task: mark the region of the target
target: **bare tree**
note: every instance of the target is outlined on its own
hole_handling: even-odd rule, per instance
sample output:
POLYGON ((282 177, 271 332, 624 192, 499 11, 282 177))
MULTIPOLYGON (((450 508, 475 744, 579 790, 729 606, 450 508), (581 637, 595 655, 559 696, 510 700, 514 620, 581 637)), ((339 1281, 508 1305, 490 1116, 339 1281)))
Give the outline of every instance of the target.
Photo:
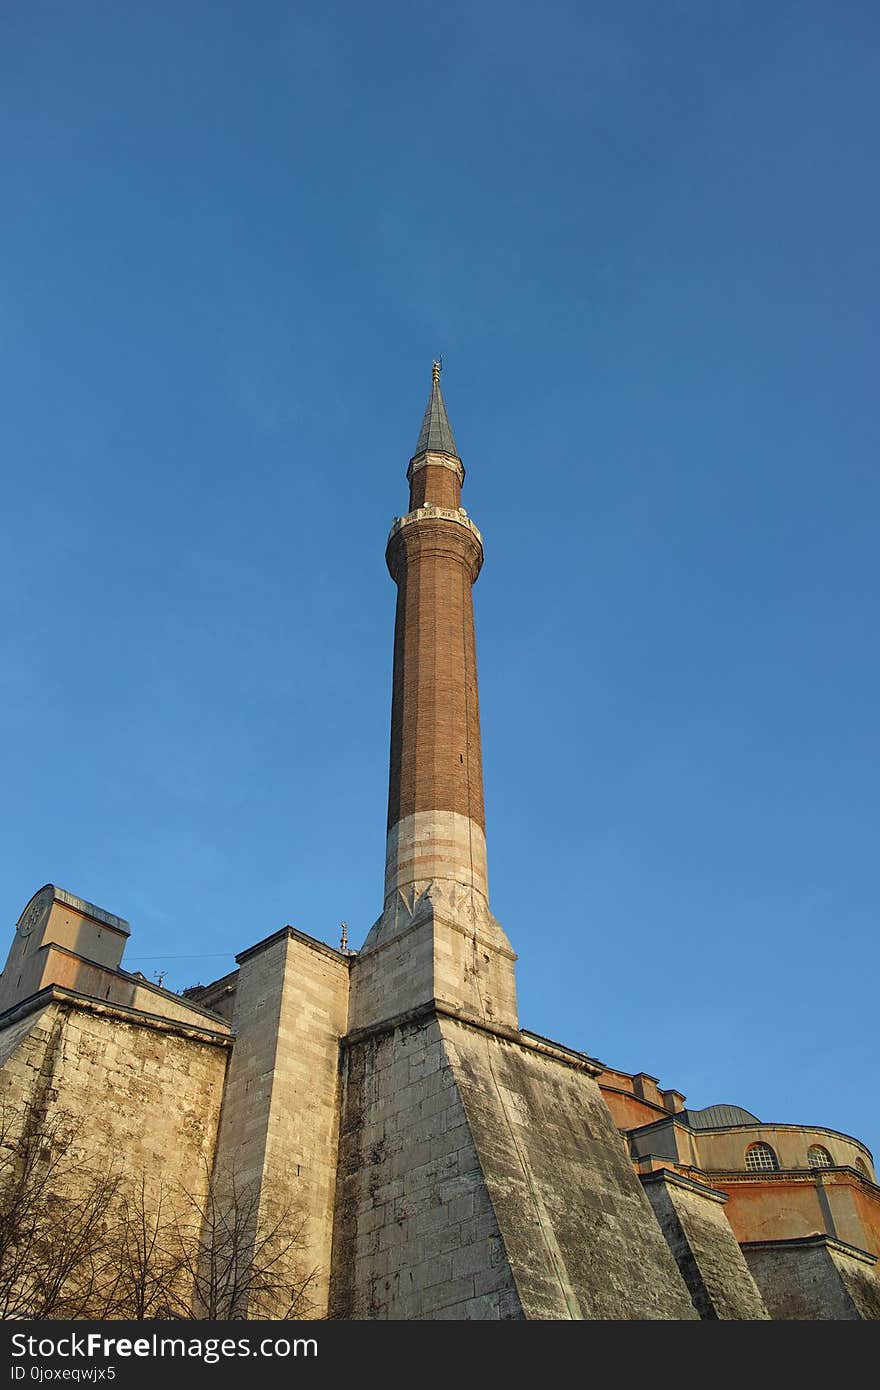
POLYGON ((258 1184, 243 1181, 235 1169, 225 1173, 209 1175, 204 1198, 185 1193, 186 1206, 174 1222, 179 1270, 185 1271, 192 1292, 189 1314, 178 1311, 177 1315, 210 1320, 244 1318, 290 1319, 306 1317, 314 1310, 308 1295, 317 1271, 304 1268, 306 1218, 290 1205, 262 1197, 258 1184))
POLYGON ((138 1180, 120 1185, 106 1237, 107 1252, 115 1271, 113 1281, 106 1281, 95 1304, 93 1317, 108 1319, 116 1318, 140 1320, 172 1316, 168 1309, 174 1300, 175 1284, 179 1277, 179 1263, 173 1249, 173 1224, 168 1211, 168 1198, 162 1183, 155 1190, 148 1184, 146 1174, 142 1172, 138 1180))
POLYGON ((89 1166, 76 1144, 79 1127, 67 1117, 47 1114, 41 1097, 20 1107, 0 1105, 0 1319, 85 1317, 114 1274, 107 1241, 108 1217, 119 1187, 120 1175, 114 1163, 100 1168, 89 1166))
POLYGON ((82 1125, 62 1114, 49 1114, 45 1098, 20 1107, 0 1106, 0 1319, 150 1318, 201 1319, 263 1318, 286 1319, 307 1317, 314 1311, 308 1295, 316 1272, 305 1267, 305 1218, 293 1205, 273 1201, 233 1171, 217 1176, 206 1169, 202 1192, 167 1185, 160 1175, 130 1174, 118 1162, 101 1163, 82 1148, 82 1125))

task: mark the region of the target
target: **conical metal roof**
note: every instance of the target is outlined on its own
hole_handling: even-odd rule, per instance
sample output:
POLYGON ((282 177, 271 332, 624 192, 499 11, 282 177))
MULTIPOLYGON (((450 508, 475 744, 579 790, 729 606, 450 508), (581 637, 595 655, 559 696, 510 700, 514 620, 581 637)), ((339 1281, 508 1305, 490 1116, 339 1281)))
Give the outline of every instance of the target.
POLYGON ((440 363, 434 362, 432 372, 432 387, 424 415, 414 457, 426 451, 442 452, 458 458, 456 445, 447 414, 440 386, 440 363))

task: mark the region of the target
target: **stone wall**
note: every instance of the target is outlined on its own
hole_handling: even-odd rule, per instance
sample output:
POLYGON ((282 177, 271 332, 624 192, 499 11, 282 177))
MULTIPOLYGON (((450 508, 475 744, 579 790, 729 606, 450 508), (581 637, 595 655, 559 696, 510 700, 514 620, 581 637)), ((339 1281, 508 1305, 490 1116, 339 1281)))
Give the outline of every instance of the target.
POLYGON ((0 1098, 17 1109, 43 1093, 53 1114, 70 1117, 78 1123, 77 1148, 109 1165, 116 1163, 136 1181, 143 1172, 151 1189, 172 1192, 182 1187, 199 1199, 204 1193, 213 1159, 229 1044, 222 1036, 203 1035, 173 1024, 161 1024, 76 1000, 55 1000, 15 1022, 0 1035, 0 1098))
POLYGON ((271 1220, 270 1209, 286 1205, 306 1219, 306 1251, 302 1264, 316 1274, 308 1295, 317 1317, 327 1312, 339 1117, 339 1041, 346 1028, 348 1004, 348 958, 288 927, 241 955, 235 998, 236 1039, 223 1108, 217 1163, 219 1172, 234 1170, 240 1181, 259 1185, 263 1220, 271 1220))
POLYGON ((464 1107, 525 1316, 531 1319, 692 1319, 698 1316, 591 1072, 596 1068, 558 1050, 515 1042, 447 1017, 440 1022, 447 1054, 453 1060, 464 1107))
POLYGON ((725 1196, 668 1170, 663 1170, 644 1176, 641 1180, 661 1229, 685 1281, 701 1318, 741 1320, 767 1319, 768 1313, 725 1215, 724 1208, 725 1196))
POLYGON ((520 1041, 439 1011, 347 1043, 330 1316, 347 1318, 564 1319, 635 1318, 696 1318, 697 1314, 593 1078, 573 1053, 520 1041))
POLYGON ((522 1318, 522 1311, 457 1085, 456 1072, 447 1055, 437 1016, 430 1015, 347 1045, 329 1316, 346 1319, 442 1319, 473 1320, 522 1318))
POLYGON ((783 1320, 880 1320, 880 1280, 877 1275, 875 1257, 824 1236, 815 1236, 797 1240, 751 1242, 743 1245, 743 1252, 772 1318, 783 1320))
POLYGON ((479 897, 448 881, 425 884, 397 894, 395 902, 373 927, 362 950, 352 962, 350 1031, 366 1028, 437 1001, 457 1008, 474 1018, 517 1028, 517 1012, 514 967, 515 957, 497 920, 479 904, 479 897))

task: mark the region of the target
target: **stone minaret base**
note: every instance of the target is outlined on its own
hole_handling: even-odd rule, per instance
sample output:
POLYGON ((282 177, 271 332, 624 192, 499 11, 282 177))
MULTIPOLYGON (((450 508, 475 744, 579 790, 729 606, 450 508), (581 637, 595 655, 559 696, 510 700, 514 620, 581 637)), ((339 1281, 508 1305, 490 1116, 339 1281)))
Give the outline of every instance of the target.
POLYGON ((374 925, 352 966, 349 1030, 359 1030, 436 1002, 470 1017, 517 1029, 516 989, 514 971, 516 955, 481 894, 449 879, 407 884, 390 896, 383 914, 374 925))
POLYGON ((329 1316, 344 1319, 691 1319, 698 1315, 593 1078, 590 1061, 526 1035, 456 1017, 454 1012, 430 1006, 407 1019, 352 1033, 344 1040, 343 1093, 329 1316))

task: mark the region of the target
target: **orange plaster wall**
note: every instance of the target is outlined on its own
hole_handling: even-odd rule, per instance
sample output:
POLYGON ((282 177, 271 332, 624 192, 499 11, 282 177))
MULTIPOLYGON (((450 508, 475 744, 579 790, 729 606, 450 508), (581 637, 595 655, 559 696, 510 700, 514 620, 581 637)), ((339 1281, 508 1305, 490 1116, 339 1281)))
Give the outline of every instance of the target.
POLYGON ((865 1236, 864 1248, 880 1256, 880 1189, 875 1185, 868 1187, 861 1184, 850 1189, 854 1209, 865 1236))
POLYGON ((712 1186, 730 1195, 725 1211, 738 1242, 774 1239, 790 1239, 825 1231, 825 1222, 813 1182, 727 1183, 713 1175, 712 1186))
POLYGON ((52 984, 86 994, 91 997, 131 1006, 134 1002, 134 988, 131 982, 104 969, 100 965, 85 961, 61 951, 54 950, 50 944, 45 951, 42 973, 39 988, 52 984))
POLYGON ((600 1089, 617 1127, 621 1129, 630 1129, 654 1122, 666 1114, 665 1110, 647 1103, 634 1096, 625 1094, 603 1087, 600 1080, 600 1089))
POLYGON ((50 945, 40 951, 36 959, 42 954, 42 974, 36 987, 43 988, 53 984, 110 1004, 118 1004, 171 1020, 181 1021, 223 1032, 229 1031, 228 1026, 219 1020, 206 1019, 197 1005, 190 1005, 162 990, 151 987, 148 982, 140 982, 69 954, 50 945))
POLYGON ((816 1185, 813 1181, 729 1182, 713 1174, 712 1185, 730 1196, 725 1211, 738 1241, 788 1239, 825 1232, 859 1248, 880 1255, 880 1189, 844 1175, 825 1180, 824 1189, 832 1217, 834 1230, 828 1228, 816 1185))
POLYGON ((79 912, 65 904, 56 902, 53 906, 42 935, 43 944, 56 943, 71 951, 99 964, 113 968, 120 964, 128 939, 126 935, 79 912))
POLYGON ((875 1198, 854 1180, 843 1179, 835 1184, 826 1184, 825 1190, 835 1229, 828 1229, 816 1185, 811 1181, 728 1183, 713 1174, 712 1185, 729 1195, 726 1214, 738 1241, 788 1239, 824 1232, 863 1249, 880 1254, 880 1190, 875 1198))

